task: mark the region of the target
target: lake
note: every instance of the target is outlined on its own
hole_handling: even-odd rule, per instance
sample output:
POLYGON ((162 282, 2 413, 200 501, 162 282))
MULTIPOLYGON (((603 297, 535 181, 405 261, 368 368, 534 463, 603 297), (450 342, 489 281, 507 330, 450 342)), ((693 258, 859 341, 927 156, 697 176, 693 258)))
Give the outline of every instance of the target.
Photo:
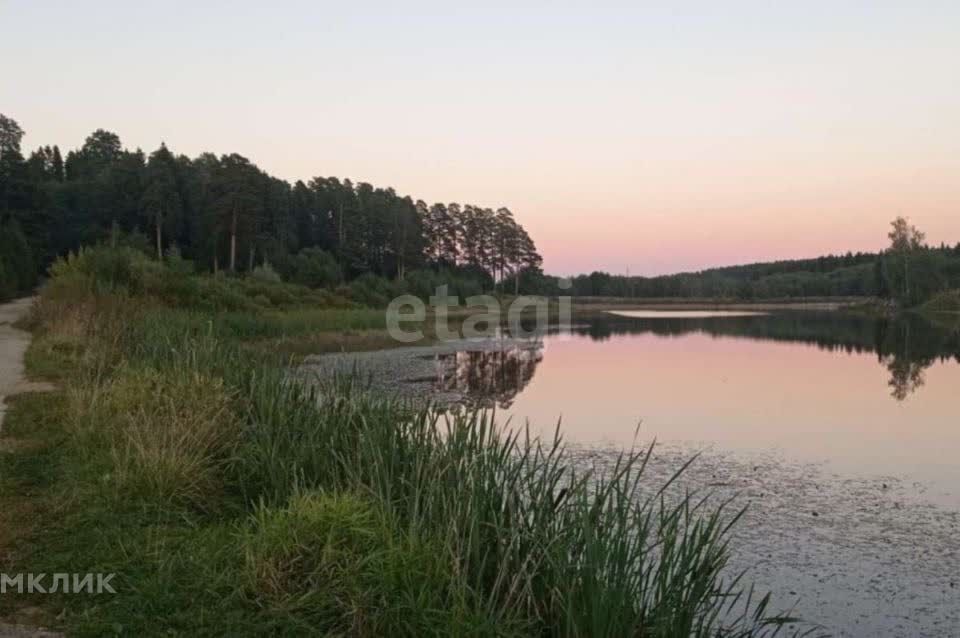
POLYGON ((789 313, 710 317, 699 311, 688 316, 647 311, 637 318, 621 316, 592 321, 565 334, 545 335, 537 357, 521 347, 503 352, 461 352, 440 358, 458 371, 445 376, 446 389, 457 388, 473 399, 499 407, 503 416, 549 429, 562 417, 564 437, 573 442, 630 445, 639 423, 641 438, 742 451, 782 450, 792 458, 827 463, 832 470, 853 473, 893 474, 924 482, 931 500, 960 507, 960 333, 917 318, 896 322, 823 314, 789 313))
POLYGON ((820 622, 837 636, 960 636, 960 378, 960 326, 956 318, 932 322, 916 316, 893 320, 809 312, 643 312, 610 314, 526 340, 505 339, 349 355, 342 360, 385 374, 398 392, 422 392, 434 399, 496 408, 499 420, 549 436, 558 428, 580 462, 603 469, 624 448, 658 441, 649 469, 654 485, 695 454, 700 455, 681 482, 682 488, 711 493, 749 506, 734 535, 732 570, 746 569, 760 590, 771 590, 778 605, 820 622))

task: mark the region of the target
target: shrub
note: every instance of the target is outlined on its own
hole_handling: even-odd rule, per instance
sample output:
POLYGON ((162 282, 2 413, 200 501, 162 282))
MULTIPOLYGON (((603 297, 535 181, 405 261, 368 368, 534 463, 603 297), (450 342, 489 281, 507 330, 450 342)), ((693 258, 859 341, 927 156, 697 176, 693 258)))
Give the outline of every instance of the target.
POLYGON ((162 264, 152 261, 142 253, 134 249, 125 247, 113 248, 102 246, 97 246, 90 248, 83 248, 55 261, 49 270, 55 284, 81 287, 82 292, 131 294, 145 293, 162 277, 165 269, 162 264))
POLYGON ((178 247, 173 245, 165 252, 165 266, 173 273, 180 276, 193 275, 195 272, 194 262, 183 257, 178 247))
POLYGON ((281 283, 281 278, 280 276, 269 263, 264 263, 264 264, 253 269, 250 275, 251 278, 262 282, 273 283, 281 283))
POLYGON ((36 284, 37 272, 33 252, 18 223, 14 220, 4 224, 0 224, 0 299, 30 290, 36 284))
POLYGON ((329 253, 317 248, 307 248, 300 251, 292 260, 292 271, 289 279, 294 282, 311 288, 328 287, 335 285, 342 280, 341 271, 334 257, 329 253))
POLYGON ((402 288, 398 291, 388 280, 370 273, 365 273, 349 284, 349 297, 360 304, 372 307, 384 307, 395 297, 402 293, 402 288))
POLYGON ((0 258, 0 302, 14 296, 16 292, 16 289, 14 285, 14 278, 12 274, 8 274, 3 260, 0 258))
POLYGON ((428 302, 430 297, 436 294, 440 286, 447 286, 447 294, 459 298, 462 304, 467 297, 483 294, 493 289, 492 281, 486 273, 482 276, 473 271, 446 269, 435 271, 428 269, 410 271, 402 284, 404 291, 428 302))

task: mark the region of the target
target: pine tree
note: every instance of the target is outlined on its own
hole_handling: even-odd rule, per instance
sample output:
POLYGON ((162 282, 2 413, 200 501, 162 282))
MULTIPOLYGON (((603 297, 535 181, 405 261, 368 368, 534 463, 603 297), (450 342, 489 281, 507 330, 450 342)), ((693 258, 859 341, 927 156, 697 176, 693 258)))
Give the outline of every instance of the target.
POLYGON ((154 230, 157 259, 162 261, 164 248, 163 237, 164 229, 170 229, 178 222, 183 209, 180 186, 178 183, 175 159, 165 145, 161 143, 161 147, 150 156, 146 170, 146 187, 141 199, 141 209, 145 218, 154 230))

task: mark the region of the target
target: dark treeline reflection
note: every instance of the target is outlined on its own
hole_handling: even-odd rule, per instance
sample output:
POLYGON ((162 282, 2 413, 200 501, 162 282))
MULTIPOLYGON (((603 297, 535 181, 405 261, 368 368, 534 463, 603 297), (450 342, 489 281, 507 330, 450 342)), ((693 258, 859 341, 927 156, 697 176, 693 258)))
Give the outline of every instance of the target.
POLYGON ((632 318, 615 316, 591 321, 588 325, 575 327, 574 332, 598 341, 604 341, 616 335, 648 333, 667 337, 698 333, 710 335, 811 344, 823 350, 853 353, 875 353, 879 363, 890 371, 891 396, 901 401, 924 384, 923 371, 938 361, 954 360, 960 364, 960 322, 930 320, 918 315, 909 314, 896 319, 859 317, 832 313, 785 312, 777 314, 737 317, 693 318, 632 318))
POLYGON ((437 385, 439 390, 461 394, 467 404, 479 407, 492 407, 509 408, 516 396, 531 380, 537 366, 543 359, 542 343, 538 343, 493 351, 464 351, 437 356, 437 385))
MULTIPOLYGON (((800 343, 837 353, 872 353, 888 371, 891 396, 900 402, 923 386, 925 370, 936 362, 960 361, 960 319, 930 320, 918 315, 906 315, 897 319, 859 317, 832 313, 786 312, 768 315, 702 318, 634 318, 615 316, 592 319, 571 329, 574 334, 602 342, 617 336, 651 334, 667 338, 699 333, 713 336, 800 343)), ((509 408, 517 394, 528 385, 544 355, 539 342, 495 351, 478 351, 440 355, 437 360, 437 390, 461 394, 467 403, 484 407, 509 408)))

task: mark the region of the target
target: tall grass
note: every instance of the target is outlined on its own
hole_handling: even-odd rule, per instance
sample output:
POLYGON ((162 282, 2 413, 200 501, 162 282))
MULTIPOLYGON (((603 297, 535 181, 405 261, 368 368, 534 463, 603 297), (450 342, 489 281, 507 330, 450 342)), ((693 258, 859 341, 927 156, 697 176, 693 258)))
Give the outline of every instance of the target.
MULTIPOLYGON (((470 610, 470 618, 484 618, 494 626, 520 628, 525 632, 572 636, 685 636, 774 634, 790 619, 768 616, 769 600, 750 597, 736 578, 725 582, 728 532, 740 513, 725 506, 709 510, 706 499, 666 498, 667 485, 648 486, 643 479, 649 449, 626 452, 607 475, 577 470, 569 460, 559 436, 548 442, 530 438, 525 431, 498 430, 489 412, 465 411, 448 415, 369 395, 356 378, 341 378, 307 387, 296 382, 283 370, 270 365, 254 365, 231 344, 211 339, 193 339, 178 345, 156 338, 146 359, 181 376, 203 368, 225 376, 246 399, 245 424, 230 477, 246 502, 262 504, 261 516, 278 515, 303 503, 299 494, 316 490, 361 496, 387 520, 399 544, 428 547, 446 561, 448 583, 434 589, 435 599, 421 602, 439 611, 456 601, 470 610)), ((304 546, 304 561, 316 549, 304 546)))
MULTIPOLYGON (((650 449, 624 451, 611 471, 597 472, 574 466, 558 433, 551 441, 532 438, 527 431, 500 429, 488 411, 461 411, 447 414, 370 394, 357 378, 344 377, 305 386, 279 360, 242 348, 240 339, 264 335, 262 324, 225 327, 224 318, 179 310, 142 311, 126 297, 89 296, 80 304, 46 293, 44 316, 36 320, 55 339, 58 322, 84 333, 86 349, 69 384, 72 430, 69 443, 78 463, 97 464, 94 487, 106 498, 134 500, 172 513, 164 520, 192 520, 181 534, 199 538, 230 524, 237 531, 226 540, 242 563, 224 562, 216 582, 235 588, 224 600, 242 600, 240 617, 259 624, 265 615, 277 633, 329 633, 355 635, 752 636, 777 634, 793 619, 771 613, 769 598, 756 596, 727 570, 729 532, 741 513, 730 504, 712 507, 709 499, 675 495, 668 484, 649 484, 644 473, 650 449)), ((316 319, 296 314, 261 320, 293 330, 316 319)), ((158 549, 156 570, 166 574, 177 556, 158 549)), ((178 582, 203 597, 209 585, 178 582)), ((133 591, 150 591, 145 582, 133 582, 133 591)))
POLYGON ((486 412, 460 412, 449 417, 358 394, 352 382, 342 381, 320 391, 318 410, 305 409, 293 385, 272 396, 270 414, 260 414, 242 475, 259 478, 260 496, 282 502, 292 483, 302 489, 323 488, 362 494, 375 501, 406 538, 428 539, 438 553, 448 558, 461 588, 472 593, 475 607, 497 624, 553 635, 623 636, 759 635, 775 633, 789 619, 767 617, 768 599, 751 599, 736 580, 724 582, 728 532, 740 512, 707 508, 706 501, 687 496, 671 501, 664 496, 667 485, 647 486, 643 479, 648 450, 625 452, 609 475, 575 471, 558 436, 547 444, 530 438, 523 432, 500 432, 486 412))

